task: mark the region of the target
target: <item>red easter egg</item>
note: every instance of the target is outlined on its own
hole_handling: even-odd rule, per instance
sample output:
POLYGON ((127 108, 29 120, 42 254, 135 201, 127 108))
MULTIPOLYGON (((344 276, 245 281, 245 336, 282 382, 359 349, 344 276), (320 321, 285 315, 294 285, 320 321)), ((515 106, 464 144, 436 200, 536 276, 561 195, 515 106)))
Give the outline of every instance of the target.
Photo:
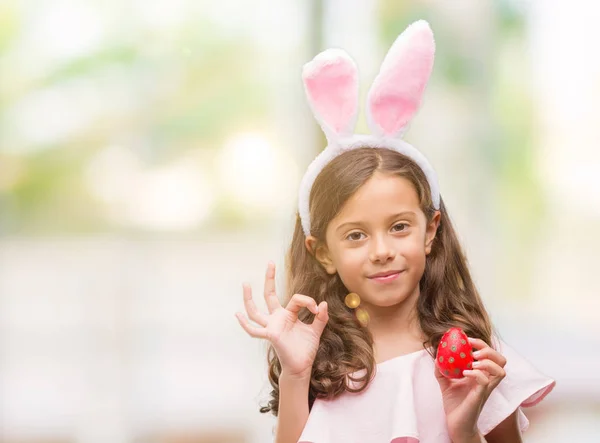
POLYGON ((463 370, 472 369, 473 358, 472 353, 472 349, 467 336, 461 328, 453 327, 444 334, 439 342, 436 359, 436 365, 443 376, 453 379, 464 378, 463 370))

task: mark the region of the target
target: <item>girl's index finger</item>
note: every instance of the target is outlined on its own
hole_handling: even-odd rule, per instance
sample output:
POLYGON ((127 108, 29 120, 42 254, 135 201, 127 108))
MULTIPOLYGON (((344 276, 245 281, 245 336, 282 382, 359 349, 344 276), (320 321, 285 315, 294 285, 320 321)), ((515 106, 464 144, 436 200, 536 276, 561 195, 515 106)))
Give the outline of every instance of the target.
POLYGON ((476 338, 468 337, 469 343, 474 347, 479 350, 480 350, 489 346, 486 342, 480 339, 476 338))
POLYGON ((269 261, 265 277, 264 292, 264 296, 269 313, 271 313, 281 306, 275 292, 275 264, 269 261))
POLYGON ((506 358, 499 352, 490 346, 482 340, 474 338, 468 337, 469 341, 478 351, 474 355, 475 359, 487 358, 493 361, 502 367, 506 366, 506 358))

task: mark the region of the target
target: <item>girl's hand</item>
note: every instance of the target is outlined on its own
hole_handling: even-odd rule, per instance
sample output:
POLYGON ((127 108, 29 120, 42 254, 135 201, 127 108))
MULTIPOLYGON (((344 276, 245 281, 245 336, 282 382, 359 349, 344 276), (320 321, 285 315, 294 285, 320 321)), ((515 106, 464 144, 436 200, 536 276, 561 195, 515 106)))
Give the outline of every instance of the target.
POLYGON ((478 434, 477 422, 481 411, 490 394, 506 375, 504 368, 507 359, 501 354, 489 346, 482 340, 469 337, 469 341, 474 348, 479 350, 473 354, 476 360, 473 365, 473 370, 462 371, 465 377, 461 379, 449 379, 443 376, 435 364, 435 375, 441 389, 449 434, 453 441, 467 440, 478 434))
POLYGON ((327 302, 322 302, 318 307, 315 300, 305 295, 297 294, 293 295, 286 307, 282 308, 275 291, 275 267, 273 263, 269 263, 265 277, 264 296, 270 314, 262 314, 257 308, 252 298, 251 287, 247 284, 243 284, 244 305, 249 318, 261 327, 252 326, 244 314, 237 312, 236 316, 241 325, 251 337, 268 339, 273 346, 281 363, 282 368, 289 376, 310 377, 312 367, 317 351, 321 335, 328 320, 327 302), (304 306, 316 315, 312 324, 306 324, 298 319, 298 313, 304 306))

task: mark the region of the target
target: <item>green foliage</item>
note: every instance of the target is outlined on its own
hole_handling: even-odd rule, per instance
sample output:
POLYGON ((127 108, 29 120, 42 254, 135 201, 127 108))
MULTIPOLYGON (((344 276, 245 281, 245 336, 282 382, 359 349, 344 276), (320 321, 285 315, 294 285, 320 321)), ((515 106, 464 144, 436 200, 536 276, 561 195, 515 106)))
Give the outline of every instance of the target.
MULTIPOLYGON (((135 143, 130 147, 145 165, 153 167, 175 160, 190 149, 202 149, 216 152, 228 136, 242 127, 263 122, 267 111, 267 88, 261 70, 257 48, 249 39, 233 38, 209 22, 192 16, 181 26, 168 32, 150 31, 133 22, 127 38, 111 38, 96 50, 65 61, 22 81, 17 71, 7 78, 18 78, 21 82, 18 89, 6 83, 0 90, 0 127, 8 125, 10 114, 32 94, 49 90, 58 91, 67 90, 73 85, 85 85, 84 94, 100 95, 104 110, 67 139, 51 140, 34 145, 19 133, 9 142, 0 132, 0 154, 9 147, 22 162, 24 172, 16 183, 8 188, 0 188, 0 210, 10 210, 12 223, 0 225, 0 232, 72 232, 112 228, 102 205, 87 190, 84 173, 91 158, 101 149, 112 144, 135 143), (128 103, 124 110, 115 104, 113 114, 109 97, 113 97, 122 90, 128 103)), ((2 3, 0 7, 0 56, 11 53, 17 44, 16 35, 32 32, 18 10, 2 3)), ((19 69, 7 61, 3 66, 7 69, 19 69)), ((21 56, 34 60, 36 53, 21 56)), ((45 119, 44 115, 35 115, 36 119, 45 119)))

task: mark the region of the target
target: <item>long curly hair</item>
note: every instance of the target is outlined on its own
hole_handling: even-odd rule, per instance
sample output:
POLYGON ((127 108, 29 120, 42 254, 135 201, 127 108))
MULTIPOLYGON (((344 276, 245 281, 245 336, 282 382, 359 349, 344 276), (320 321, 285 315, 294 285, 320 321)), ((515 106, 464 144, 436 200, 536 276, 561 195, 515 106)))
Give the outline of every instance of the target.
MULTIPOLYGON (((327 300, 329 320, 322 334, 312 370, 308 398, 310 410, 316 398, 333 399, 346 391, 359 392, 365 389, 375 374, 376 366, 373 349, 373 339, 368 329, 361 326, 350 308, 345 305, 344 298, 349 292, 337 274, 331 276, 307 249, 299 215, 297 213, 293 237, 286 258, 286 287, 284 307, 294 293, 309 295, 318 303, 327 300), (351 373, 366 369, 361 377, 351 378, 351 373), (357 383, 346 383, 348 378, 357 383)), ((425 269, 420 281, 420 294, 416 307, 419 324, 427 340, 423 344, 433 358, 442 335, 451 327, 461 327, 468 336, 479 338, 492 346, 493 327, 469 272, 468 264, 442 200, 440 204, 441 219, 431 252, 427 255, 425 269)), ((310 193, 310 214, 311 234, 320 242, 324 242, 327 225, 338 213, 349 198, 377 172, 405 178, 411 182, 419 197, 420 207, 429 223, 434 215, 429 184, 422 170, 408 157, 389 149, 365 147, 343 153, 331 161, 316 178, 310 193)), ((272 386, 271 397, 267 405, 260 408, 260 412, 278 415, 280 362, 273 347, 269 346, 267 356, 269 368, 269 381, 272 386)), ((301 321, 311 323, 315 316, 307 309, 303 309, 298 316, 301 321)))

